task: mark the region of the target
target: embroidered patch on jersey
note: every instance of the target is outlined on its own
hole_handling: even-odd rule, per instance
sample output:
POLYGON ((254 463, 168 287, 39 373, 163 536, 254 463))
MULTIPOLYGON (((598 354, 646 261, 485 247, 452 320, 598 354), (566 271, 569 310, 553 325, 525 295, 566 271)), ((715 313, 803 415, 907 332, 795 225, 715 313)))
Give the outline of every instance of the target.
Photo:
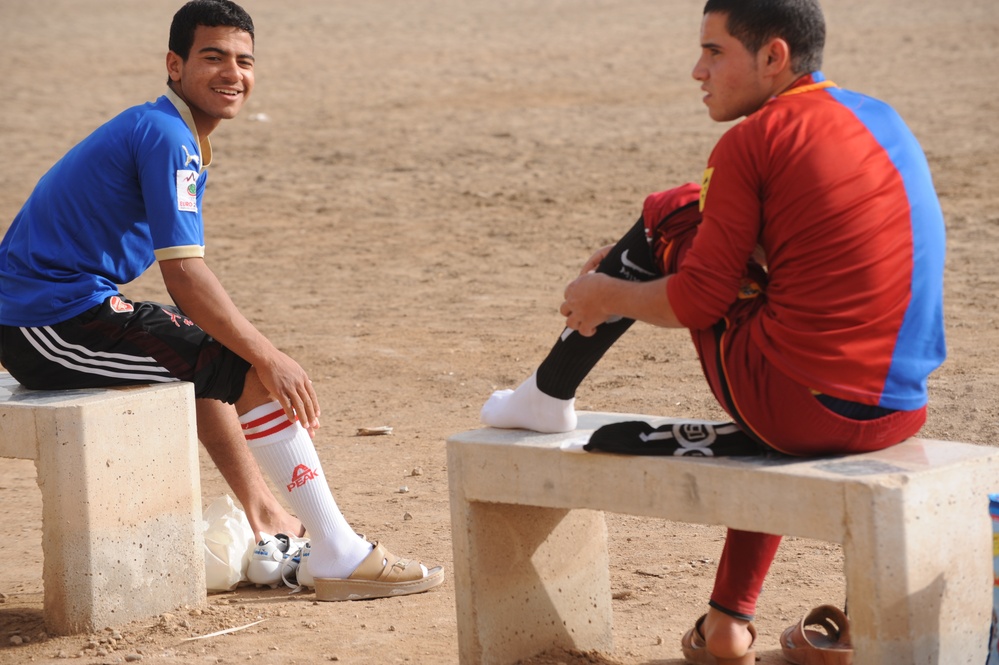
POLYGON ((111 296, 109 304, 111 309, 118 313, 129 312, 135 311, 133 305, 123 300, 118 296, 111 296))
POLYGON ((709 167, 704 172, 702 177, 699 204, 699 212, 703 212, 709 187, 713 173, 715 167, 709 167))
POLYGON ((176 173, 176 179, 178 210, 183 211, 197 212, 197 172, 188 170, 178 170, 176 173))

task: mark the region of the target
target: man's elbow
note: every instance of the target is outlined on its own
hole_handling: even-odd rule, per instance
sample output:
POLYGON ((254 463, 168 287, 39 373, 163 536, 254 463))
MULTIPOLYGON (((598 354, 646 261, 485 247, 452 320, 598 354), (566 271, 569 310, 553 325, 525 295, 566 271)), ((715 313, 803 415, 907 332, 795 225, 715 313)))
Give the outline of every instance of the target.
POLYGON ((179 293, 183 293, 193 287, 201 277, 200 273, 205 270, 203 258, 179 258, 158 261, 164 285, 172 297, 179 293))

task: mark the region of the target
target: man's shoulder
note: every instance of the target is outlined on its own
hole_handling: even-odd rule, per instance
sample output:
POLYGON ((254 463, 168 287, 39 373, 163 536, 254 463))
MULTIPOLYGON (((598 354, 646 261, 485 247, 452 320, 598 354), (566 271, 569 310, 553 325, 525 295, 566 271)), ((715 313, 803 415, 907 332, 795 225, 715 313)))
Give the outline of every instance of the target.
POLYGON ((157 156, 162 158, 176 150, 176 159, 183 159, 185 155, 197 154, 197 144, 188 125, 168 97, 162 96, 155 100, 129 107, 107 122, 82 141, 78 149, 87 150, 98 145, 100 150, 117 150, 140 161, 157 156))
POLYGON ((124 110, 111 120, 108 124, 157 127, 162 131, 176 131, 180 129, 186 129, 187 125, 179 112, 172 102, 164 95, 150 101, 132 106, 124 110))
POLYGON ((736 160, 745 163, 760 159, 766 159, 766 155, 783 154, 787 151, 793 151, 799 154, 833 137, 842 123, 836 116, 844 117, 851 115, 844 105, 828 95, 826 89, 805 94, 775 97, 731 127, 719 138, 712 152, 712 161, 736 160))
POLYGON ((762 134, 761 129, 765 127, 767 122, 767 117, 763 115, 763 110, 761 109, 739 121, 724 132, 715 144, 712 153, 714 154, 732 151, 739 153, 745 153, 752 145, 757 143, 762 134))
POLYGON ((898 114, 888 103, 860 92, 842 88, 832 85, 808 93, 775 97, 725 132, 718 144, 744 144, 755 140, 770 145, 784 135, 800 144, 799 132, 814 138, 823 137, 845 123, 855 122, 862 116, 896 120, 898 114))
POLYGON ((900 119, 900 115, 892 105, 885 101, 867 94, 848 89, 836 87, 830 90, 830 96, 837 102, 852 113, 859 115, 888 117, 900 119))
POLYGON ((97 128, 75 145, 52 169, 60 181, 76 181, 80 179, 78 168, 88 170, 95 163, 104 163, 109 169, 112 165, 119 171, 131 171, 143 165, 160 164, 162 169, 173 170, 188 168, 192 161, 200 161, 197 144, 187 124, 166 96, 127 108, 97 128))
POLYGON ((758 114, 761 122, 814 122, 816 116, 834 117, 840 115, 847 117, 859 115, 874 115, 884 117, 897 117, 898 113, 889 103, 865 93, 831 84, 827 87, 810 93, 776 98, 762 108, 758 114))

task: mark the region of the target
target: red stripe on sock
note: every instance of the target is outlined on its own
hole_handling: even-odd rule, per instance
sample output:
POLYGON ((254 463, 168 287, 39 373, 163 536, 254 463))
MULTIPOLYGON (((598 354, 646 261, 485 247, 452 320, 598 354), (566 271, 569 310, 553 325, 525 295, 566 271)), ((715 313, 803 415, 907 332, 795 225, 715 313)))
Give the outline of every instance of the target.
POLYGON ((254 433, 247 433, 243 436, 249 441, 262 438, 281 431, 294 424, 286 419, 284 421, 269 429, 254 433))
POLYGON ((240 424, 243 430, 251 429, 264 424, 277 418, 284 415, 284 410, 280 408, 276 410, 248 423, 240 424))

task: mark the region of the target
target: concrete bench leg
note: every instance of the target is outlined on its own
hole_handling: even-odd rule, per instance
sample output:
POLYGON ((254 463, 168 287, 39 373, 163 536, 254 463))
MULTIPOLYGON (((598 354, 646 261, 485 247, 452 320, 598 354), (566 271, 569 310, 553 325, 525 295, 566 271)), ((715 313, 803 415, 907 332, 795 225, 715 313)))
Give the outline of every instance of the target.
POLYGON ((966 491, 974 479, 967 466, 954 466, 897 485, 853 486, 846 494, 846 512, 850 517, 844 548, 847 593, 853 642, 856 652, 855 665, 899 665, 982 662, 990 619, 991 560, 968 553, 990 551, 991 533, 987 518, 987 495, 977 496, 966 491))
POLYGON ((195 409, 191 385, 179 383, 153 388, 121 389, 98 401, 33 410, 38 439, 36 464, 43 505, 43 572, 45 617, 48 630, 56 635, 83 632, 158 614, 185 604, 202 605, 206 592, 195 409))
POLYGON ((452 501, 453 547, 460 662, 464 664, 508 664, 556 646, 613 652, 611 599, 606 527, 602 512, 589 510, 564 510, 504 504, 452 501))

